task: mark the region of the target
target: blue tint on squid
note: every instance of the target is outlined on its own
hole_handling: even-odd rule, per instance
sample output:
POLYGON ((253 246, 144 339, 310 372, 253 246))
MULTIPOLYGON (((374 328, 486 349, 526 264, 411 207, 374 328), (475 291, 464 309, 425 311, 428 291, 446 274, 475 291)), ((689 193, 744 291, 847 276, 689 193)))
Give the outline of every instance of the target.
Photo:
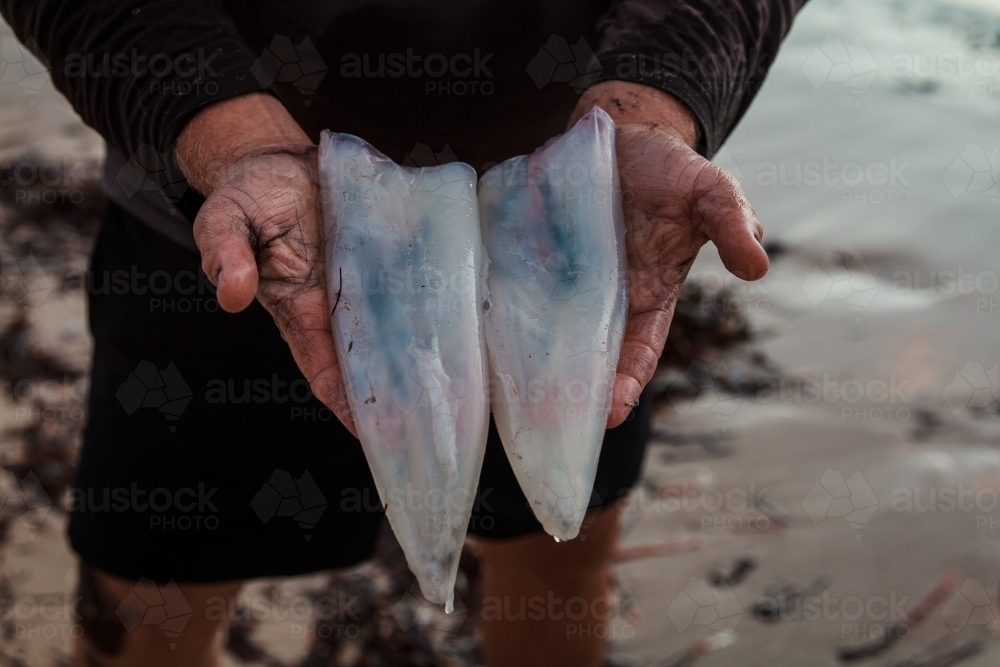
POLYGON ((546 531, 562 540, 574 538, 588 509, 612 394, 627 309, 627 291, 623 217, 614 148, 614 123, 601 109, 591 110, 568 132, 531 155, 514 158, 485 173, 479 184, 480 219, 490 261, 489 287, 491 306, 485 322, 493 386, 492 409, 509 461, 534 512, 546 531))
MULTIPOLYGON (((319 147, 326 239, 325 251, 332 331, 353 420, 391 525, 427 600, 447 605, 452 601, 459 556, 464 542, 484 454, 489 414, 482 304, 486 298, 485 275, 487 264, 480 233, 474 171, 467 165, 456 163, 428 169, 408 169, 397 165, 355 136, 325 132, 319 147)), ((334 442, 329 456, 338 456, 334 442)))

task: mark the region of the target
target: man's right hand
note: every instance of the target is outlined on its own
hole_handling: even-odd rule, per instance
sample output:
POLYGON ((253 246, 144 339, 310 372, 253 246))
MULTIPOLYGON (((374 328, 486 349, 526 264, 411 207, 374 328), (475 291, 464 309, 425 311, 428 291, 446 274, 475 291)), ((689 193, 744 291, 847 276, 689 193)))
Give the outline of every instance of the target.
POLYGON ((202 269, 217 288, 217 301, 226 312, 242 312, 256 297, 272 316, 314 394, 354 433, 354 428, 331 332, 325 273, 316 147, 279 102, 269 95, 253 94, 222 101, 204 109, 187 124, 177 140, 176 159, 192 186, 207 197, 194 223, 194 236, 202 255, 202 269))

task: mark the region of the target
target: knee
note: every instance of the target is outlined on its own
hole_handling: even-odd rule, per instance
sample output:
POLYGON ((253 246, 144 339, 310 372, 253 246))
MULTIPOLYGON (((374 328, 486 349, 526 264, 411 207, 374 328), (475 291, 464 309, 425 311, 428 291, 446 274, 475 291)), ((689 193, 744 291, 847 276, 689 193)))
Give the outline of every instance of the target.
POLYGON ((615 509, 608 509, 597 514, 582 527, 580 536, 568 542, 558 544, 547 534, 539 533, 503 541, 482 541, 481 548, 487 586, 527 588, 550 591, 557 596, 589 595, 603 589, 616 544, 618 533, 618 517, 615 509))
POLYGON ((126 628, 116 613, 120 601, 106 583, 106 577, 95 568, 84 562, 79 562, 76 612, 86 643, 104 655, 115 656, 121 652, 126 636, 126 628))
POLYGON ((239 582, 205 585, 178 585, 172 582, 162 585, 146 581, 130 581, 109 575, 81 561, 79 569, 77 612, 83 632, 77 650, 84 664, 90 664, 99 656, 102 664, 109 659, 116 664, 174 664, 164 656, 172 655, 178 664, 196 665, 212 663, 211 656, 221 629, 226 625, 228 615, 208 614, 208 606, 216 599, 223 599, 227 610, 240 589, 239 582), (159 659, 151 660, 151 655, 158 655, 159 659))

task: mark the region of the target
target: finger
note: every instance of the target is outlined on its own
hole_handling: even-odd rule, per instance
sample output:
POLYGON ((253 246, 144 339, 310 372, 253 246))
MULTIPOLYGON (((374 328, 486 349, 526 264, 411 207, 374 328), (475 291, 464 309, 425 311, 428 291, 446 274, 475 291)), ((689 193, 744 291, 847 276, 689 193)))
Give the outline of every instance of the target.
POLYGON ((624 423, 633 409, 638 405, 638 398, 642 390, 642 385, 633 377, 627 374, 617 373, 614 384, 613 405, 607 421, 607 428, 614 428, 624 423))
POLYGON ((309 383, 314 395, 332 411, 353 435, 357 436, 333 340, 325 291, 320 287, 312 287, 295 291, 278 299, 263 298, 262 302, 272 315, 298 366, 309 383))
POLYGON ((612 398, 612 408, 607 421, 608 428, 612 428, 622 423, 638 403, 639 397, 643 389, 653 376, 665 343, 674 306, 672 302, 666 310, 660 310, 630 314, 622 344, 612 398))
POLYGON ((250 244, 250 234, 244 209, 234 200, 223 194, 212 194, 201 208, 194 223, 195 241, 202 255, 202 268, 206 275, 217 288, 216 297, 219 304, 225 311, 235 313, 246 309, 257 295, 258 273, 255 255, 250 244))
POLYGON ((731 273, 744 280, 757 280, 765 275, 769 267, 768 257, 760 242, 763 235, 763 228, 751 207, 738 182, 726 172, 713 165, 707 165, 700 174, 695 185, 695 200, 694 211, 698 225, 714 243, 725 266, 731 273))

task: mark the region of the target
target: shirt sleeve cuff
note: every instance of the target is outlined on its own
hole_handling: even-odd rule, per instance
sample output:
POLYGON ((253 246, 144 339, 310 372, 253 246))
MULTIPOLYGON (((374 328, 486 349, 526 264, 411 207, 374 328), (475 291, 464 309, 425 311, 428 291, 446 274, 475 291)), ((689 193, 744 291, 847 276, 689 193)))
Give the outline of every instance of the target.
POLYGON ((700 138, 696 148, 698 153, 709 159, 718 149, 718 142, 710 111, 710 107, 702 85, 675 64, 662 62, 659 58, 655 58, 656 66, 648 67, 644 62, 647 58, 654 62, 654 57, 636 53, 611 51, 600 55, 599 62, 602 68, 602 72, 595 82, 615 80, 626 81, 650 86, 671 94, 690 108, 701 126, 700 138))

